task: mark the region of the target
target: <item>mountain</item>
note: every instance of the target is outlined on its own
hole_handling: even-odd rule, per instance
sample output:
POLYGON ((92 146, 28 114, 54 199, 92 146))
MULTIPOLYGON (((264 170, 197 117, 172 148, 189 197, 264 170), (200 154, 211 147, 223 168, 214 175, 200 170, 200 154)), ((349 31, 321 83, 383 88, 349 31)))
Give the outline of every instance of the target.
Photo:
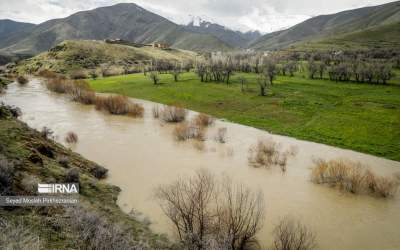
POLYGON ((367 7, 340 12, 335 14, 318 16, 305 21, 288 29, 268 34, 260 38, 252 44, 250 47, 257 50, 269 50, 285 48, 300 42, 310 41, 318 39, 326 39, 347 33, 361 32, 368 29, 384 25, 393 24, 400 21, 400 1, 398 1, 378 6, 367 7))
POLYGON ((233 47, 240 48, 246 48, 252 42, 261 37, 261 34, 257 31, 243 33, 239 31, 234 31, 223 26, 209 21, 206 21, 199 17, 194 17, 192 21, 187 25, 186 24, 185 29, 191 32, 202 34, 210 34, 214 36, 233 47))
POLYGON ((192 33, 188 31, 183 27, 172 22, 160 16, 148 11, 133 3, 122 3, 111 6, 98 8, 93 10, 78 12, 68 17, 59 19, 55 19, 47 21, 34 27, 27 32, 26 31, 13 33, 13 36, 6 41, 0 41, 0 52, 7 53, 13 53, 36 54, 40 52, 48 50, 64 40, 72 40, 83 39, 92 40, 113 39, 118 38, 133 41, 139 43, 149 43, 159 41, 166 42, 177 48, 192 50, 228 50, 232 47, 214 36, 207 34, 192 33))
POLYGON ((0 20, 0 39, 3 39, 12 34, 12 33, 24 31, 31 29, 35 26, 35 24, 20 22, 13 21, 8 19, 2 19, 4 20, 0 20))

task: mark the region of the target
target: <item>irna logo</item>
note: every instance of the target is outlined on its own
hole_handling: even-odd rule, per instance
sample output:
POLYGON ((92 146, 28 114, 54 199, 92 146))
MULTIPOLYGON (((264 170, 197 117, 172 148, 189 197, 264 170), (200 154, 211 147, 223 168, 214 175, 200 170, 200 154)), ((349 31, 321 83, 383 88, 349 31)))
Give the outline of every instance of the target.
POLYGON ((79 185, 76 183, 69 183, 67 184, 38 184, 38 193, 47 194, 58 194, 56 193, 65 194, 75 194, 79 193, 79 185))

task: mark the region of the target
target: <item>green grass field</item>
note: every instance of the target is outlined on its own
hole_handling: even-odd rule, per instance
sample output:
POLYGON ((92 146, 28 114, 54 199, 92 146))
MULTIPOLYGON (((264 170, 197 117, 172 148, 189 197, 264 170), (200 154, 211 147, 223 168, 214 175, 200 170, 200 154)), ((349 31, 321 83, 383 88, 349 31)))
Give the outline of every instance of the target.
POLYGON ((400 161, 400 87, 395 85, 386 86, 350 83, 337 83, 326 80, 311 80, 301 76, 291 77, 278 77, 270 91, 267 97, 258 96, 258 87, 255 74, 235 74, 230 85, 219 83, 201 83, 194 73, 184 73, 179 82, 174 82, 170 74, 161 75, 161 84, 157 86, 153 85, 150 79, 141 74, 125 75, 99 79, 90 81, 91 86, 98 92, 116 93, 166 104, 179 104, 189 109, 206 113, 238 123, 266 130, 274 133, 350 149, 400 161), (238 79, 241 75, 246 77, 248 81, 247 91, 242 92, 238 79))

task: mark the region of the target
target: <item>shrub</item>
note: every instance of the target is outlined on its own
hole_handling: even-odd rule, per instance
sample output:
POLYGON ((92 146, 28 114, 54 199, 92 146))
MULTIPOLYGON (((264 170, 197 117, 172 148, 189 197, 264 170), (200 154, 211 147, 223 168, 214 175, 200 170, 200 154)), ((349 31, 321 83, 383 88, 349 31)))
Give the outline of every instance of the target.
POLYGON ((187 112, 184 108, 175 106, 166 106, 161 110, 160 114, 159 114, 162 121, 172 123, 176 123, 184 121, 186 117, 187 113, 187 112))
POLYGON ((21 181, 21 186, 23 189, 25 191, 30 195, 36 194, 37 188, 40 181, 37 177, 31 175, 25 174, 22 180, 21 181))
POLYGON ((59 78, 60 76, 60 75, 54 72, 47 69, 43 69, 38 72, 38 76, 46 78, 59 78))
POLYGON ((72 82, 58 77, 53 77, 55 78, 50 78, 46 80, 45 85, 47 89, 53 92, 60 93, 62 93, 61 94, 70 92, 72 88, 72 82))
POLYGON ((194 139, 202 141, 206 140, 205 139, 204 129, 200 127, 187 123, 182 123, 176 125, 173 132, 175 139, 179 141, 184 141, 190 139, 194 139))
POLYGON ((95 109, 108 111, 109 113, 117 115, 129 115, 135 117, 142 117, 144 112, 144 109, 142 105, 135 103, 131 102, 127 97, 119 95, 110 95, 112 96, 102 97, 97 97, 95 103, 96 107, 97 108, 95 109))
POLYGON ((5 104, 1 102, 0 105, 0 119, 14 118, 18 118, 22 113, 20 109, 17 107, 10 106, 5 104))
POLYGON ((195 124, 200 127, 204 127, 211 126, 214 122, 216 120, 212 117, 208 115, 201 113, 194 118, 194 124, 195 124))
POLYGON ((342 160, 337 160, 325 161, 320 159, 315 161, 315 165, 311 173, 311 181, 318 184, 326 184, 332 187, 337 187, 348 192, 354 193, 359 193, 363 192, 385 198, 392 196, 396 193, 399 183, 395 178, 383 177, 378 176, 369 170, 360 163, 342 160))
POLYGON ((216 134, 214 138, 215 140, 216 141, 220 143, 225 143, 226 141, 227 128, 223 127, 225 128, 218 128, 217 134, 216 134))
POLYGON ((30 229, 29 226, 23 224, 19 222, 17 223, 12 223, 8 221, 2 221, 0 227, 0 249, 16 249, 20 250, 41 249, 43 247, 39 237, 34 233, 33 234, 34 230, 30 229))
POLYGON ((28 78, 24 77, 26 76, 21 76, 21 75, 17 77, 17 82, 22 85, 24 85, 28 83, 29 82, 28 78))
POLYGON ((148 247, 144 246, 140 243, 133 240, 131 235, 123 231, 119 224, 109 222, 105 217, 95 213, 84 210, 85 209, 81 207, 67 209, 66 214, 69 219, 69 224, 76 233, 77 237, 76 245, 82 246, 77 249, 102 250, 109 250, 107 249, 121 250, 148 249, 148 247))
POLYGON ((80 181, 80 176, 79 169, 75 168, 74 168, 67 170, 65 176, 65 181, 69 183, 79 183, 80 181))
POLYGON ((273 232, 274 234, 274 239, 272 249, 277 250, 311 250, 316 248, 315 236, 312 231, 309 230, 306 226, 301 224, 301 223, 290 218, 283 218, 280 222, 275 228, 273 232))
POLYGON ((92 175, 98 179, 103 179, 107 177, 108 169, 104 168, 104 167, 97 165, 95 165, 91 170, 92 175))
POLYGON ((71 72, 70 73, 70 78, 73 79, 77 80, 78 79, 86 79, 88 76, 85 71, 81 70, 75 70, 71 72))
POLYGON ((49 128, 45 126, 46 127, 43 127, 40 133, 42 137, 46 139, 50 139, 52 136, 54 132, 49 128))
POLYGON ((90 105, 95 103, 96 96, 94 91, 92 90, 91 89, 87 82, 82 80, 80 80, 74 82, 69 90, 69 96, 70 94, 72 100, 86 105, 90 105))
POLYGON ((65 141, 70 144, 77 143, 78 141, 78 137, 76 133, 72 132, 68 132, 65 138, 65 141))
POLYGON ((59 156, 57 159, 58 162, 62 167, 67 168, 69 167, 70 160, 68 156, 59 156))
POLYGON ((7 195, 12 193, 12 188, 14 181, 14 164, 10 161, 8 160, 4 157, 0 155, 0 195, 7 195))

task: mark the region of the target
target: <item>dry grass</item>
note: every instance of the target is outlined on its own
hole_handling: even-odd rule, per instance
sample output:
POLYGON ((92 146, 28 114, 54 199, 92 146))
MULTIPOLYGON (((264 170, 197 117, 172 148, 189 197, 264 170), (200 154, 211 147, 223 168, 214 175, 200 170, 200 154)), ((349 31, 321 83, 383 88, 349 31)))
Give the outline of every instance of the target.
POLYGON ((210 126, 214 124, 215 120, 214 118, 206 114, 201 113, 197 115, 196 116, 193 121, 194 123, 195 124, 200 127, 206 127, 210 126))
POLYGON ((23 76, 19 75, 21 76, 16 77, 18 78, 16 79, 19 84, 24 85, 28 83, 29 81, 29 79, 27 77, 23 76))
POLYGON ((95 109, 108 111, 109 113, 117 115, 129 115, 135 117, 142 117, 144 112, 144 109, 142 105, 135 103, 131 102, 127 97, 119 95, 110 95, 112 96, 102 97, 96 97, 95 103, 96 107, 97 108, 95 109))
POLYGON ((43 69, 39 71, 38 71, 37 75, 41 77, 48 78, 53 78, 57 77, 58 74, 54 72, 47 69, 43 69))
POLYGON ((45 84, 47 89, 53 92, 59 93, 63 93, 62 94, 70 92, 72 88, 72 82, 61 78, 55 77, 54 78, 50 78, 46 79, 45 84))
POLYGON ((288 150, 284 151, 281 150, 281 145, 273 140, 272 138, 263 138, 265 139, 260 139, 257 143, 250 148, 248 160, 250 165, 254 167, 264 167, 268 168, 272 166, 279 166, 282 172, 286 172, 287 168, 286 169, 288 158, 297 154, 298 153, 294 151, 294 147, 292 147, 288 150))
POLYGON ((65 141, 70 144, 73 144, 78 142, 78 137, 76 133, 72 132, 68 132, 65 138, 65 141))
POLYGON ((200 141, 204 141, 205 139, 205 133, 203 128, 201 127, 195 126, 192 124, 186 123, 177 124, 174 129, 173 134, 175 139, 179 141, 185 141, 191 139, 195 139, 200 141))
POLYGON ((165 106, 160 110, 159 115, 160 119, 165 122, 172 123, 176 123, 184 121, 186 117, 187 113, 187 112, 184 108, 176 106, 165 106))
POLYGON ((386 198, 394 195, 396 192, 400 183, 395 177, 381 177, 372 172, 360 163, 354 162, 347 160, 337 160, 325 161, 320 159, 315 161, 315 165, 311 174, 311 181, 318 184, 324 184, 341 189, 354 194, 361 193, 366 193, 380 197, 386 198))
POLYGON ((82 80, 79 80, 72 83, 70 88, 68 92, 72 100, 83 104, 88 105, 94 104, 96 99, 96 95, 94 91, 92 90, 91 89, 87 82, 82 80))
POLYGON ((73 79, 77 80, 78 79, 84 79, 88 78, 88 77, 87 73, 83 70, 75 70, 70 73, 70 78, 73 79))

